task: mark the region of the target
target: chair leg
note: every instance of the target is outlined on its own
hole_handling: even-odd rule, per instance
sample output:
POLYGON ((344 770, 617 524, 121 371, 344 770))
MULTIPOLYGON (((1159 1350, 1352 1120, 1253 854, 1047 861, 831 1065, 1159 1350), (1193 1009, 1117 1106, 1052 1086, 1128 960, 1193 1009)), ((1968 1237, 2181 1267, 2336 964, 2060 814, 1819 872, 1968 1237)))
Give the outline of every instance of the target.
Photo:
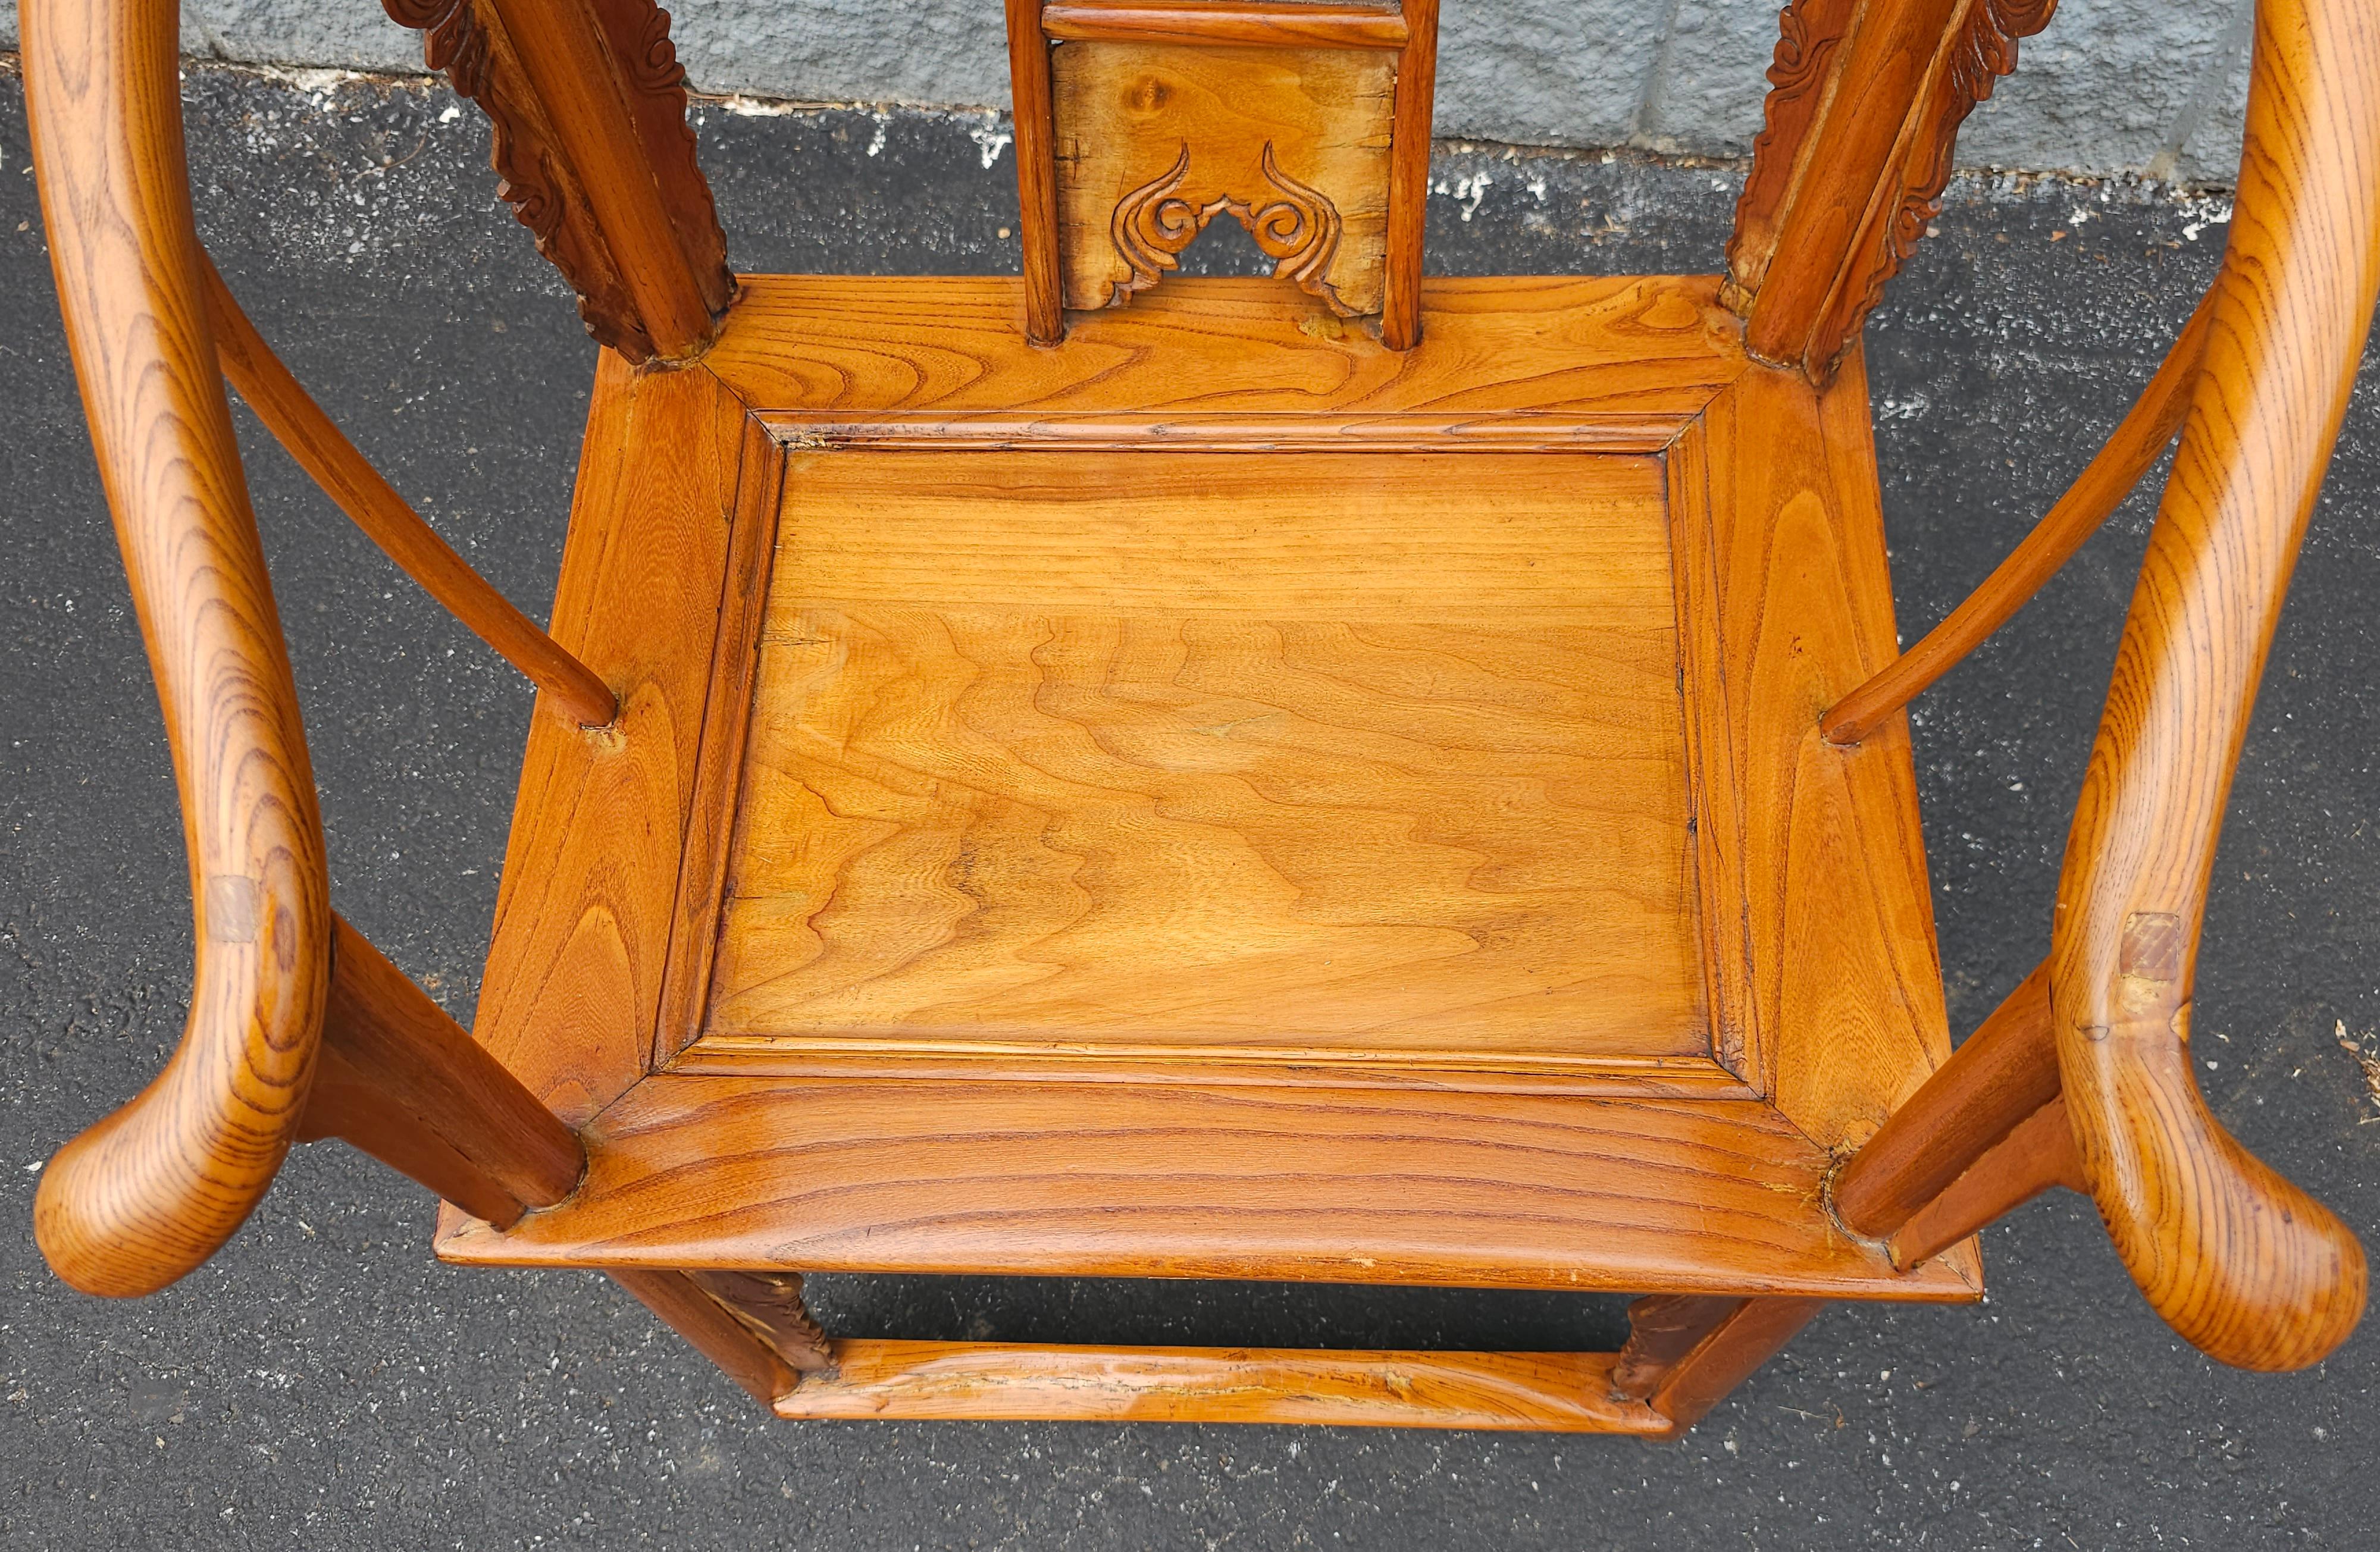
POLYGON ((1638 1401, 1648 1400, 1672 1368, 1743 1302, 1741 1298, 1724 1295, 1656 1295, 1635 1300, 1629 1308, 1630 1334, 1614 1366, 1611 1388, 1616 1398, 1638 1401))
POLYGON ((710 1270, 620 1269, 612 1270, 613 1278, 757 1400, 770 1405, 799 1385, 804 1375, 830 1370, 833 1363, 826 1336, 802 1303, 803 1279, 798 1274, 710 1270))
POLYGON ((613 1268, 608 1275, 765 1406, 794 1388, 800 1376, 771 1346, 696 1280, 696 1274, 670 1269, 613 1268))
POLYGON ((685 1274, 703 1292, 722 1308, 755 1339, 770 1349, 796 1376, 822 1372, 834 1366, 829 1342, 818 1322, 808 1310, 802 1297, 804 1279, 799 1274, 727 1270, 695 1270, 685 1274))
POLYGON ((1665 1437, 1680 1437, 1791 1339, 1823 1307, 1824 1300, 1671 1295, 1641 1299, 1630 1308, 1632 1333, 1614 1372, 1613 1391, 1625 1399, 1645 1400, 1670 1423, 1665 1437))

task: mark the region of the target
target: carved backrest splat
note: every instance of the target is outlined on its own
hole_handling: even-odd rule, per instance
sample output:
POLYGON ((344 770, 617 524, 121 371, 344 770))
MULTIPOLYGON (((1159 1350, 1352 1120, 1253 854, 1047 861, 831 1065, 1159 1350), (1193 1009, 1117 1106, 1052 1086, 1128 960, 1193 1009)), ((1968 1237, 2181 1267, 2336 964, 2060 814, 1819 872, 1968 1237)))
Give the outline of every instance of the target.
POLYGON ((2043 30, 2057 0, 1794 0, 1780 13, 1780 35, 1767 77, 1772 86, 1730 247, 1725 300, 1747 320, 1747 346, 1760 358, 1802 369, 1814 382, 1825 383, 1897 271, 1939 211, 1960 124, 2017 63, 2018 40, 2043 30))
POLYGON ((1062 330, 1062 311, 1121 306, 1178 267, 1180 252, 1218 215, 1238 220, 1274 263, 1274 271, 1344 317, 1378 317, 1384 341, 1403 349, 1418 337, 1419 251, 1436 33, 1436 4, 1349 5, 1325 0, 1012 0, 1009 6, 1030 337, 1054 343, 1062 330))
POLYGON ((710 190, 697 163, 695 136, 686 121, 685 75, 669 37, 670 13, 647 0, 382 0, 392 19, 425 33, 425 60, 491 119, 499 192, 577 294, 582 319, 593 338, 634 362, 684 356, 701 346, 735 292, 710 190), (566 70, 582 57, 555 45, 573 42, 569 29, 593 31, 593 54, 613 89, 558 105, 540 93, 520 42, 528 39, 566 70), (632 170, 658 195, 657 232, 603 180, 621 177, 617 165, 580 166, 573 146, 615 146, 624 141, 642 164, 632 170), (625 135, 606 135, 609 126, 587 122, 591 115, 623 114, 625 135))

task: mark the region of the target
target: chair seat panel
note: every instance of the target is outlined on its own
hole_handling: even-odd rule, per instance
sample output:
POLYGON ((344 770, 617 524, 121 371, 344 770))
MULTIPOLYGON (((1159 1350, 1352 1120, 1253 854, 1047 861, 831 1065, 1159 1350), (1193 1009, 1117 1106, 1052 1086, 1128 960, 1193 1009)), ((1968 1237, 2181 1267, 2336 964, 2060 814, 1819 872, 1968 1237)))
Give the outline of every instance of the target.
POLYGON ((747 1039, 1276 1046, 1285 1054, 1343 1048, 1657 1057, 1708 1051, 1694 906, 1675 617, 1661 471, 1650 456, 846 450, 791 455, 707 1031, 747 1039))

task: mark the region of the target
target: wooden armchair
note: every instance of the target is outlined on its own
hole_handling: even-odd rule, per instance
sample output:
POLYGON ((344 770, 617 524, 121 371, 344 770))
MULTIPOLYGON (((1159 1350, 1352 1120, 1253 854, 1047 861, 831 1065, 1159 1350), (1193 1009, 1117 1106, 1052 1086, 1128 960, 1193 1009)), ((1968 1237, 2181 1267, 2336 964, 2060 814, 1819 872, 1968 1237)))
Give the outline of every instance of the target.
POLYGON ((783 1416, 1173 1418, 1678 1433, 1834 1299, 1978 1299, 1975 1229, 2052 1184, 2089 1193, 2146 1298, 2192 1343, 2251 1369, 2312 1364, 2360 1318, 2365 1261, 2345 1227, 2234 1144, 2203 1106, 2187 1060, 2193 963, 2215 842, 2267 645, 2380 288, 2380 12, 2367 0, 2263 0, 2234 225, 2218 280, 2108 445, 2004 566, 1913 650, 1897 653, 1859 328, 1940 200, 1957 125, 2049 15, 2048 0, 1796 0, 1723 276, 1439 281, 1421 265, 1436 0, 1007 0, 1023 216, 1021 280, 730 275, 661 13, 646 0, 385 0, 493 123, 502 191, 573 285, 601 355, 550 635, 492 592, 374 473, 270 354, 193 236, 169 0, 23 0, 23 38, 40 182, 74 359, 171 737, 190 865, 198 962, 184 1041, 151 1088, 61 1150, 40 1183, 36 1232, 59 1276, 92 1293, 145 1294, 188 1272, 239 1228, 295 1143, 339 1136, 437 1192, 448 1260, 603 1268, 783 1416), (221 382, 224 376, 368 534, 540 687, 475 1030, 467 1035, 334 912, 304 733, 221 382), (2018 610, 2180 433, 2180 446, 2131 610, 2039 969, 1951 1055, 1902 706, 2018 610), (833 1340, 802 1308, 801 1274, 824 1270, 1201 1277, 1634 1291, 1632 1339, 1616 1353, 1212 1350, 833 1340), (1277 265, 1273 281, 1174 277, 1179 251, 1219 215, 1242 221, 1277 265))

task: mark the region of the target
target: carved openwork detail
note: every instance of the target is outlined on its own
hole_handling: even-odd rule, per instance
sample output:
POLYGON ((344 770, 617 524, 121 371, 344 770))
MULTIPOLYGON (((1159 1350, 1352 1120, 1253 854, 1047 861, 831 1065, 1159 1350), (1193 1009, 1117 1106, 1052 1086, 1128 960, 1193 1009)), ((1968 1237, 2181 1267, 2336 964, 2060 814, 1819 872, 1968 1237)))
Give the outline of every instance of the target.
POLYGON ((1059 246, 1064 306, 1079 310, 1121 305, 1178 268, 1180 253, 1220 214, 1238 220, 1272 261, 1274 276, 1293 282, 1343 317, 1378 313, 1386 283, 1386 214, 1397 55, 1384 51, 1174 45, 1113 42, 1068 42, 1051 49, 1059 246))
POLYGON ((1815 381, 1826 381, 1941 206, 1960 125, 2016 65, 2016 42, 2047 25, 2058 0, 1947 0, 1941 5, 1861 5, 1858 0, 1793 0, 1778 18, 1778 47, 1768 70, 1768 103, 1728 248, 1728 278, 1719 297, 1750 321, 1746 345, 1762 359, 1796 364, 1815 381), (1876 136, 1886 126, 1900 131, 1886 141, 1876 136))
POLYGON ((1797 364, 1815 381, 1826 381, 1941 207, 1960 126, 2016 63, 2016 42, 2046 27, 2058 0, 1968 0, 1943 7, 1942 34, 1918 6, 1879 7, 1854 0, 1796 0, 1780 14, 1766 117, 1736 212, 1722 299, 1753 322, 1748 344, 1761 358, 1797 364), (1900 127, 1887 155, 1875 139, 1878 115, 1900 127))
MULTIPOLYGON (((386 13, 399 24, 425 32, 425 62, 488 115, 493 134, 492 162, 500 178, 498 192, 535 236, 540 252, 558 268, 578 296, 580 314, 591 336, 632 360, 642 361, 655 353, 607 243, 494 8, 481 0, 382 0, 386 13)), ((686 121, 684 74, 669 37, 670 14, 649 0, 592 0, 592 7, 620 76, 624 98, 679 245, 714 316, 724 309, 735 291, 710 194, 696 161, 696 140, 686 121)))
POLYGON ((1222 194, 1196 203, 1180 195, 1190 176, 1192 151, 1185 141, 1173 165, 1165 174, 1126 195, 1117 205, 1111 224, 1112 242, 1131 272, 1129 279, 1114 283, 1109 305, 1118 304, 1178 267, 1179 255, 1216 215, 1227 213, 1237 219, 1274 263, 1274 277, 1291 280, 1345 316, 1357 311, 1342 300, 1326 277, 1340 243, 1343 223, 1329 198, 1281 172, 1270 142, 1264 144, 1258 166, 1272 198, 1262 201, 1222 194))

